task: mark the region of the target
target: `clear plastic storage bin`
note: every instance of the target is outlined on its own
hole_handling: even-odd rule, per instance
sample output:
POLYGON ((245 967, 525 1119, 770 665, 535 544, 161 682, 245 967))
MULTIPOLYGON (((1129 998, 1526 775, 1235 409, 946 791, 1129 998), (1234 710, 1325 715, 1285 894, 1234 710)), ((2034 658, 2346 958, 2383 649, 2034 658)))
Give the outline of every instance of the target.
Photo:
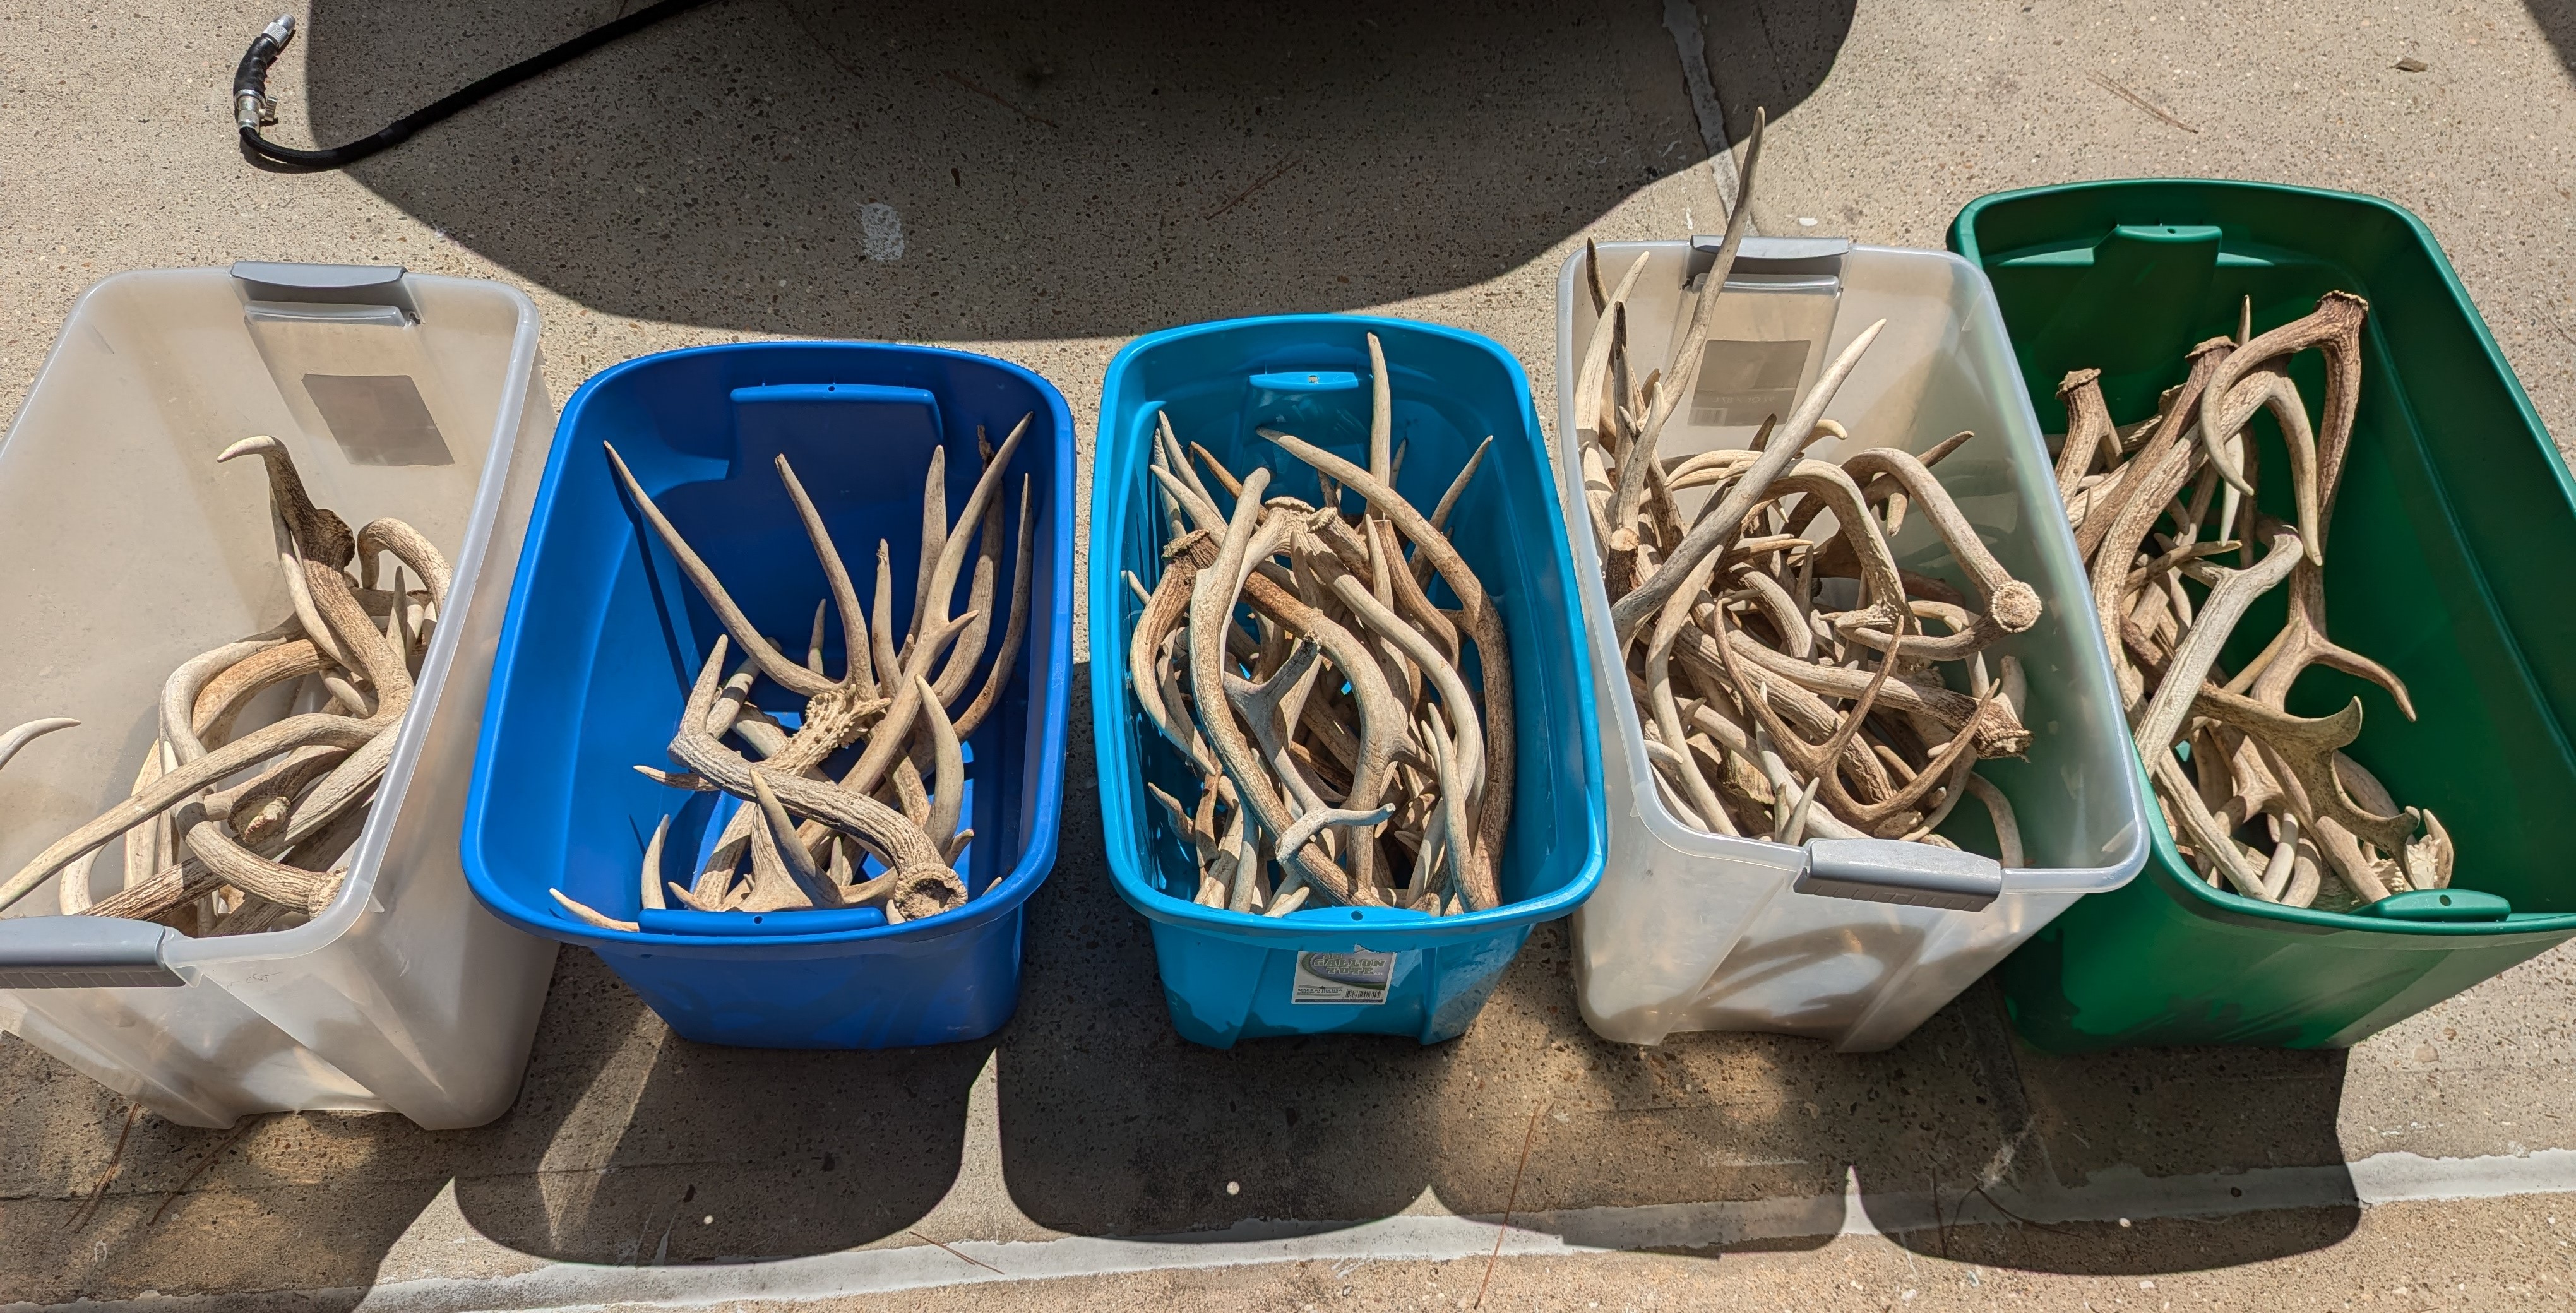
POLYGON ((315 501, 358 524, 384 514, 405 518, 450 557, 455 581, 387 772, 337 899, 309 923, 283 931, 199 940, 148 922, 60 914, 55 879, 19 901, 0 922, 0 1025, 154 1112, 182 1124, 226 1127, 248 1112, 319 1109, 397 1111, 429 1129, 475 1126, 500 1115, 516 1095, 556 948, 504 926, 475 903, 459 870, 457 842, 491 662, 527 517, 550 444, 552 412, 536 374, 539 319, 525 294, 497 283, 341 266, 249 265, 140 271, 107 278, 81 297, 0 450, 0 557, 12 564, 0 601, 0 725, 64 715, 83 723, 30 745, 0 775, 0 869, 14 870, 56 839, 123 799, 154 736, 157 691, 177 664, 291 614, 272 540, 267 484, 259 461, 215 462, 230 443, 263 432, 287 441, 315 501))
MULTIPOLYGON (((1889 322, 1825 411, 1852 434, 1852 444, 1922 450, 1964 429, 1976 433, 1935 471, 2001 563, 2043 598, 2042 621, 1990 650, 2019 657, 2029 680, 2030 756, 1979 767, 2015 804, 2029 869, 1922 845, 1820 840, 1796 847, 1700 832, 1673 816, 1652 784, 1638 715, 1623 674, 1581 487, 1571 383, 1596 320, 1578 251, 1559 280, 1557 487, 1573 547, 1602 730, 1611 844, 1599 889, 1575 916, 1578 999, 1587 1023, 1608 1039, 1653 1045, 1675 1030, 1757 1030, 1812 1035, 1850 1052, 1891 1046, 2080 896, 2126 883, 2146 858, 2147 832, 2133 754, 2049 461, 1988 281, 1973 265, 1946 253, 1851 246, 1842 240, 1747 239, 1720 306, 1754 340, 1814 333, 1805 350, 1710 374, 1660 441, 1663 456, 1742 445, 1766 410, 1786 415, 1817 367, 1874 320, 1889 322)), ((1631 358, 1660 366, 1688 314, 1683 282, 1712 264, 1716 238, 1600 246, 1604 286, 1615 284, 1641 251, 1652 256, 1631 297, 1631 358)), ((1925 517, 1913 517, 1891 543, 1904 567, 1965 584, 1925 517)), ((1826 460, 1844 454, 1830 440, 1816 450, 1826 460)))

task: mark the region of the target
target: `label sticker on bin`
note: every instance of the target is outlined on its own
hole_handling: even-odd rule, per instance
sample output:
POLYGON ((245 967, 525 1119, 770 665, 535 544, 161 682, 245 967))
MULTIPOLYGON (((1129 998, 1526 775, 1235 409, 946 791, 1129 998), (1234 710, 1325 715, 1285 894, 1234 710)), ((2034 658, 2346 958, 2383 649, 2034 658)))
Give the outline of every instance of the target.
POLYGON ((1292 1003, 1380 1004, 1386 1001, 1398 953, 1355 950, 1347 952, 1298 952, 1292 988, 1292 1003))

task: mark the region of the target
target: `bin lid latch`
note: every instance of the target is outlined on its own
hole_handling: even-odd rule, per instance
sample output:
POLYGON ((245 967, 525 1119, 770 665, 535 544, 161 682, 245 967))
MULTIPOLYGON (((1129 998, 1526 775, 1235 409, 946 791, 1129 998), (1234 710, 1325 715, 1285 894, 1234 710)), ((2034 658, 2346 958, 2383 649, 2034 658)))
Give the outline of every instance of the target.
POLYGON ((0 989, 179 986, 188 982, 163 959, 164 948, 179 932, 157 924, 109 917, 47 916, 0 920, 0 989))
POLYGON ((1796 892, 1817 896, 1967 911, 1981 911, 2001 896, 2004 870, 1997 861, 1979 855, 1917 843, 1870 839, 1819 839, 1805 843, 1806 864, 1791 886, 1796 892))

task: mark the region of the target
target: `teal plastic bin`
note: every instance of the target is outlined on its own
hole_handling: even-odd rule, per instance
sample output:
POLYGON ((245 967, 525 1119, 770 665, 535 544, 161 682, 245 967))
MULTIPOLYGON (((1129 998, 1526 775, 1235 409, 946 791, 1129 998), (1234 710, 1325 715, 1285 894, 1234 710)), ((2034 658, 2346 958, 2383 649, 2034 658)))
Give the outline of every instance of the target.
MULTIPOLYGON (((2333 637, 2389 666, 2408 686, 2419 716, 2410 723, 2382 690, 2334 671, 2310 671, 2292 697, 2293 712, 2320 716, 2361 695, 2366 729, 2349 751, 2407 804, 2433 808, 2458 845, 2453 889, 2401 895, 2357 914, 2286 908, 2212 888, 2189 870, 2153 807, 2154 851, 2140 880, 2082 899, 2000 967, 2008 1008, 2022 1035, 2046 1050, 2079 1051, 2135 1044, 2349 1045, 2576 935, 2576 873, 2560 823, 2576 809, 2576 762, 2565 728, 2576 705, 2576 613, 2564 601, 2576 568, 2576 484, 2430 231, 2410 212, 2376 197, 2245 182, 2138 179, 1991 194, 1968 205, 1952 223, 1949 246, 1987 271, 2044 429, 2064 430, 2055 387, 2069 369, 2098 366, 2113 416, 2124 423, 2151 413, 2160 389, 2182 380, 2184 354, 2196 341, 2236 331, 2241 298, 2251 296, 2257 333, 2307 313, 2329 289, 2368 298, 2363 394, 2333 524, 2325 582, 2333 637)), ((2240 663, 2276 630, 2284 607, 2278 591, 2238 629, 2227 658, 2240 663)), ((2313 412, 2323 396, 2322 371, 2311 352, 2291 370, 2313 412)), ((2285 478, 2264 485, 2264 507, 2287 518, 2285 478)), ((2286 469, 2277 436, 2264 436, 2266 468, 2286 469)))
POLYGON ((1198 324, 1145 335, 1121 351, 1106 372, 1092 494, 1089 641, 1093 720, 1106 850, 1118 894, 1150 921, 1169 1014, 1183 1038, 1220 1048, 1249 1037, 1345 1033, 1410 1035, 1426 1045, 1458 1036, 1472 1022, 1537 923, 1569 915, 1598 885, 1605 851, 1605 799, 1591 681, 1570 553, 1525 375, 1503 348, 1475 334, 1407 320, 1301 314, 1198 324), (1501 611, 1511 646, 1517 760, 1513 808, 1498 873, 1503 905, 1444 918, 1399 908, 1306 906, 1276 918, 1201 906, 1189 900, 1198 875, 1183 842, 1144 791, 1148 781, 1186 801, 1200 785, 1136 707, 1127 685, 1127 646, 1141 608, 1121 575, 1132 570, 1149 588, 1159 576, 1159 535, 1147 466, 1157 413, 1167 413, 1182 440, 1203 443, 1239 474, 1270 467, 1275 493, 1318 498, 1313 472, 1255 434, 1262 425, 1284 428, 1345 456, 1365 452, 1371 401, 1367 333, 1381 338, 1392 386, 1394 437, 1408 447, 1398 491, 1429 506, 1488 434, 1494 446, 1451 518, 1450 537, 1501 611), (1299 1001, 1295 989, 1301 968, 1327 973, 1353 952, 1393 954, 1380 1003, 1299 1001))

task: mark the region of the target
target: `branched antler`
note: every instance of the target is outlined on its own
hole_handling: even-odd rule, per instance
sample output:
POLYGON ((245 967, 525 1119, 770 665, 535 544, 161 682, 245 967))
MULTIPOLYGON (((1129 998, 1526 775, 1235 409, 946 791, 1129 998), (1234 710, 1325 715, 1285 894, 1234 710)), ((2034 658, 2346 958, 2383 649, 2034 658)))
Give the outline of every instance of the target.
POLYGON ((2384 666, 2327 639, 2323 575, 2333 504, 2358 405, 2364 300, 2332 291, 2311 314, 2262 334, 2210 339, 2192 350, 2184 382, 2165 394, 2144 444, 2124 461, 2115 454, 2099 485, 2080 487, 2081 444, 2109 421, 2091 370, 2068 376, 2070 425, 2058 480, 2091 572, 2093 597, 2152 785, 2185 851, 2207 877, 2249 897, 2291 905, 2343 907, 2449 883, 2455 853, 2449 834, 2427 808, 2399 807, 2380 783, 2343 751, 2362 733, 2363 707, 2357 698, 2331 717, 2302 718, 2285 710, 2297 676, 2319 664, 2371 681, 2389 693, 2402 715, 2415 715, 2404 684, 2384 666), (2258 487, 2250 420, 2266 410, 2274 417, 2288 458, 2294 526, 2255 513, 2248 499, 2258 487), (2218 658, 2254 601, 2288 583, 2287 621, 2263 650, 2230 676, 2218 658), (2327 387, 2316 426, 2287 370, 2293 356, 2313 347, 2325 356, 2327 387), (2271 543, 2261 558, 2229 570, 2210 558, 2250 547, 2257 536, 2271 543), (2219 490, 2214 541, 2199 538, 2219 490))
POLYGON ((1366 463, 1342 459, 1291 434, 1265 429, 1258 434, 1313 470, 1322 494, 1317 504, 1270 494, 1274 472, 1259 466, 1238 477, 1201 444, 1182 444, 1167 415, 1158 416, 1147 473, 1164 497, 1162 571, 1150 590, 1134 582, 1142 603, 1127 644, 1127 680, 1140 710, 1202 782, 1195 805, 1155 792, 1198 869, 1192 895, 1200 904, 1277 917, 1308 903, 1396 906, 1442 914, 1499 906, 1499 856, 1510 819, 1513 767, 1510 654, 1503 616, 1444 528, 1481 470, 1491 438, 1463 461, 1429 516, 1394 488, 1408 448, 1394 441, 1395 378, 1378 338, 1370 334, 1371 409, 1366 463), (1425 590, 1435 578, 1461 605, 1444 611, 1425 590), (1465 677, 1470 652, 1480 680, 1465 677))
MULTIPOLYGON (((2008 865, 2024 858, 2010 804, 1971 769, 1980 759, 2024 754, 2033 737, 2020 718, 2018 661, 2001 657, 2001 679, 1987 669, 1987 648, 2038 623, 2039 595, 2004 569, 1931 470, 1972 436, 1959 433, 1917 454, 1880 446, 1822 459, 1804 454, 1821 441, 1854 441, 1825 411, 1885 326, 1882 320, 1852 336, 1782 421, 1766 418, 1749 447, 1663 454, 1677 442, 1668 428, 1708 350, 1705 332, 1686 333, 1663 371, 1640 371, 1628 358, 1627 317, 1642 258, 1606 297, 1577 378, 1577 436, 1591 527, 1657 787, 1670 811, 1696 829, 1794 844, 1808 837, 1885 837, 1947 844, 1938 829, 1970 791, 1983 802, 2008 865), (1901 568, 1891 544, 1911 512, 1942 539, 1967 587, 1901 568), (1689 516, 1674 496, 1688 491, 1706 497, 1689 516)), ((2087 489, 2095 451, 2117 449, 2118 437, 2106 414, 2093 414, 2059 472, 2062 487, 2087 489)), ((1694 294, 1693 328, 1706 323, 1724 285, 1731 239, 1694 294)), ((1750 196, 1751 159, 1739 182, 1750 196)))
MULTIPOLYGON (((973 895, 955 865, 975 833, 964 826, 965 744, 1000 703, 1027 637, 1035 522, 1032 479, 1021 478, 1007 620, 999 647, 987 647, 1002 560, 1008 469, 1035 417, 1032 413, 994 447, 979 429, 980 474, 952 521, 945 496, 946 448, 934 449, 925 478, 916 592, 908 626, 898 629, 892 609, 892 548, 881 540, 872 603, 865 605, 824 519, 784 454, 773 463, 827 582, 804 663, 796 663, 761 634, 612 447, 611 468, 645 520, 725 627, 682 712, 669 752, 685 772, 635 768, 675 788, 722 791, 740 800, 696 879, 688 886, 660 878, 664 820, 645 850, 640 905, 658 911, 663 893, 692 910, 773 912, 880 905, 893 923, 921 919, 963 906, 973 895), (763 678, 807 701, 793 733, 752 703, 763 678), (825 610, 838 612, 845 668, 836 680, 822 670, 825 610), (740 644, 748 659, 730 680, 719 678, 728 644, 740 644), (961 580, 968 591, 964 612, 951 614, 961 580), (729 736, 759 759, 726 745, 729 736)), ((640 927, 554 892, 568 914, 596 928, 630 933, 640 927)))
MULTIPOLYGON (((383 774, 453 578, 446 559, 425 537, 398 519, 377 519, 353 534, 342 517, 315 504, 285 444, 264 434, 235 443, 216 458, 220 463, 257 455, 263 464, 290 618, 269 630, 212 649, 175 669, 147 714, 158 730, 126 800, 54 843, 0 886, 0 909, 54 877, 63 913, 156 920, 193 934, 238 934, 290 927, 322 912, 340 895, 348 858, 383 774), (291 707, 331 706, 329 711, 300 711, 242 734, 237 721, 263 691, 289 686, 291 707), (123 838, 123 888, 102 898, 91 889, 98 853, 123 838), (398 562, 386 587, 378 588, 378 560, 388 554, 398 562), (427 586, 406 589, 406 568, 427 586)), ((0 764, 33 736, 74 723, 43 720, 0 736, 0 764)))

